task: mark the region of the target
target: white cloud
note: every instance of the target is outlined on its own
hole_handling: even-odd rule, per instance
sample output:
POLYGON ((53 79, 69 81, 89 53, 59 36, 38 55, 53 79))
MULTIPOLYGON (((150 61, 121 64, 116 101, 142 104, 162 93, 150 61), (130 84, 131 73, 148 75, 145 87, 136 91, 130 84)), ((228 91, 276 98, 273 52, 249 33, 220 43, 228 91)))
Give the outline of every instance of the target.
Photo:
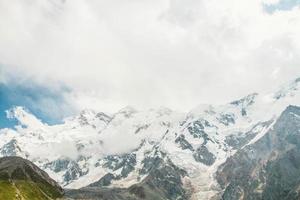
POLYGON ((272 4, 276 4, 280 2, 280 0, 263 0, 262 2, 266 4, 270 4, 268 5, 272 4))
POLYGON ((167 106, 175 109, 186 110, 200 103, 222 103, 254 91, 268 90, 300 74, 300 37, 300 13, 298 8, 288 11, 280 11, 269 14, 263 11, 262 3, 276 3, 275 1, 257 0, 252 1, 240 0, 155 0, 151 1, 141 0, 120 1, 85 0, 60 1, 56 0, 0 1, 0 63, 2 63, 2 72, 17 73, 27 78, 31 78, 50 87, 60 82, 72 88, 73 93, 67 98, 79 108, 92 107, 106 111, 114 111, 128 104, 139 107, 167 106))

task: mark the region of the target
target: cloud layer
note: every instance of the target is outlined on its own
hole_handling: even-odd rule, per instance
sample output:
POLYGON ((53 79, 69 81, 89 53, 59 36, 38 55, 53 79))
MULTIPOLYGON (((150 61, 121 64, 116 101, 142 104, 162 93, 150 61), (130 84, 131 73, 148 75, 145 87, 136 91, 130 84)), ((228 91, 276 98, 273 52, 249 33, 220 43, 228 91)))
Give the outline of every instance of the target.
POLYGON ((155 0, 151 1, 141 0, 115 0, 111 1, 95 0, 27 0, 0 1, 0 55, 1 79, 4 83, 8 77, 19 77, 14 81, 32 80, 46 87, 55 88, 62 84, 72 89, 67 98, 77 109, 90 108, 112 112, 128 104, 141 108, 147 107, 164 106, 180 110, 187 110, 201 103, 222 103, 255 91, 259 92, 273 88, 300 75, 300 6, 294 6, 287 10, 276 9, 271 13, 266 12, 264 5, 276 5, 278 1, 255 0, 251 1, 242 0, 155 0))

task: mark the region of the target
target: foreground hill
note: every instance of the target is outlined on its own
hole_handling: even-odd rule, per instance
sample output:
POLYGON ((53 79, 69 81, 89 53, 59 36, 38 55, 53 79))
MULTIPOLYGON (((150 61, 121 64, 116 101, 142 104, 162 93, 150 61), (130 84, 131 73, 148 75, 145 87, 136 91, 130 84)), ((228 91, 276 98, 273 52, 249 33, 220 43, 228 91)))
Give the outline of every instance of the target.
POLYGON ((63 192, 62 188, 43 171, 29 161, 19 157, 4 157, 0 159, 0 200, 47 200, 56 199, 63 196, 63 192))

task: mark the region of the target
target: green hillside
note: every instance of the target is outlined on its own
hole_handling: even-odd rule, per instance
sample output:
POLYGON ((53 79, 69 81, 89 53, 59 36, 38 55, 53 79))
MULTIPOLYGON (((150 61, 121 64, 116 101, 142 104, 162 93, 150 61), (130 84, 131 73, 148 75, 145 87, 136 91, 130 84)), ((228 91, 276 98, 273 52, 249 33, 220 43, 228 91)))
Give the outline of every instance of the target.
POLYGON ((31 162, 18 157, 5 157, 0 159, 0 200, 45 200, 56 199, 62 197, 63 191, 61 187, 47 175, 47 174, 32 163, 31 162))

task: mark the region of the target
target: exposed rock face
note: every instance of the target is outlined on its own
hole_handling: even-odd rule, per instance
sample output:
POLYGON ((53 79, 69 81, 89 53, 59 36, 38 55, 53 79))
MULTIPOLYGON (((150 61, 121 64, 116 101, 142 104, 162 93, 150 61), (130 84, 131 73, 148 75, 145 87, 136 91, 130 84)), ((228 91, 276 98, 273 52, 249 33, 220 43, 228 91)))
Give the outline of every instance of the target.
POLYGON ((22 200, 43 199, 55 199, 63 196, 63 191, 61 187, 53 180, 49 177, 47 173, 43 171, 29 161, 19 157, 4 157, 0 159, 0 199, 18 199, 22 200))
POLYGON ((7 143, 0 149, 0 153, 4 156, 16 156, 21 153, 21 149, 18 145, 16 140, 14 139, 13 139, 7 143))
MULTIPOLYGON (((171 161, 168 160, 165 162, 160 161, 159 166, 153 168, 145 180, 140 184, 138 184, 139 187, 152 193, 160 194, 161 198, 164 199, 171 199, 169 200, 181 199, 183 200, 188 198, 189 197, 184 188, 183 189, 182 177, 186 176, 187 174, 184 170, 180 169, 174 165, 171 161)), ((145 197, 147 197, 147 194, 145 194, 145 197)))
POLYGON ((274 120, 270 120, 265 122, 260 122, 253 126, 250 131, 244 132, 240 132, 237 134, 230 135, 226 136, 225 142, 232 148, 235 149, 239 149, 241 148, 254 138, 259 132, 261 129, 262 128, 266 128, 270 126, 274 120))
POLYGON ((214 163, 216 158, 215 157, 213 153, 209 152, 209 150, 205 147, 207 146, 203 145, 196 149, 196 150, 193 154, 194 159, 198 162, 200 162, 206 165, 212 165, 214 163))
POLYGON ((184 150, 189 149, 190 151, 194 151, 194 150, 191 144, 186 140, 184 135, 181 134, 181 135, 176 138, 175 141, 176 143, 180 145, 180 147, 184 150))
POLYGON ((112 156, 108 156, 104 159, 105 161, 103 162, 105 162, 103 166, 108 168, 114 171, 121 169, 121 171, 120 176, 123 178, 127 177, 129 173, 133 171, 135 167, 136 163, 136 155, 133 153, 129 154, 119 155, 112 156))
POLYGON ((231 104, 236 106, 239 107, 240 107, 240 111, 242 115, 243 116, 247 116, 248 113, 247 112, 248 107, 254 104, 255 103, 255 99, 258 95, 258 93, 253 93, 251 94, 250 94, 243 98, 242 99, 231 102, 231 104))
POLYGON ((112 180, 116 179, 117 178, 113 175, 115 174, 109 173, 108 173, 102 177, 101 178, 101 179, 89 185, 88 187, 96 187, 109 186, 111 184, 112 180))
POLYGON ((231 124, 234 124, 235 122, 235 117, 233 113, 224 113, 226 114, 221 114, 220 117, 218 117, 219 122, 227 126, 231 124))
POLYGON ((294 106, 289 106, 282 114, 272 128, 258 141, 240 150, 233 156, 228 159, 220 168, 217 173, 217 178, 220 184, 224 188, 223 199, 262 199, 266 200, 277 199, 299 199, 300 180, 299 182, 300 169, 300 107, 294 106))
POLYGON ((205 142, 206 141, 208 137, 207 132, 206 134, 204 130, 205 126, 200 120, 197 120, 193 122, 188 126, 188 130, 191 135, 195 138, 204 138, 205 142))
POLYGON ((78 162, 75 161, 68 158, 61 158, 54 161, 48 163, 44 165, 44 168, 47 168, 52 170, 57 173, 63 173, 63 178, 64 182, 68 183, 69 182, 72 180, 76 179, 88 173, 88 171, 84 171, 79 165, 78 162))
POLYGON ((182 177, 186 176, 187 174, 184 170, 180 169, 173 164, 170 160, 166 158, 162 158, 158 156, 154 156, 145 160, 144 163, 143 173, 148 173, 147 177, 141 182, 137 184, 133 185, 128 188, 106 188, 101 186, 109 185, 110 181, 116 178, 111 174, 107 174, 98 181, 92 184, 88 187, 83 188, 78 190, 67 190, 66 196, 71 198, 78 199, 93 199, 128 200, 136 200, 140 199, 151 200, 163 200, 167 199, 172 200, 184 200, 189 198, 189 196, 184 189, 182 181, 182 177))

